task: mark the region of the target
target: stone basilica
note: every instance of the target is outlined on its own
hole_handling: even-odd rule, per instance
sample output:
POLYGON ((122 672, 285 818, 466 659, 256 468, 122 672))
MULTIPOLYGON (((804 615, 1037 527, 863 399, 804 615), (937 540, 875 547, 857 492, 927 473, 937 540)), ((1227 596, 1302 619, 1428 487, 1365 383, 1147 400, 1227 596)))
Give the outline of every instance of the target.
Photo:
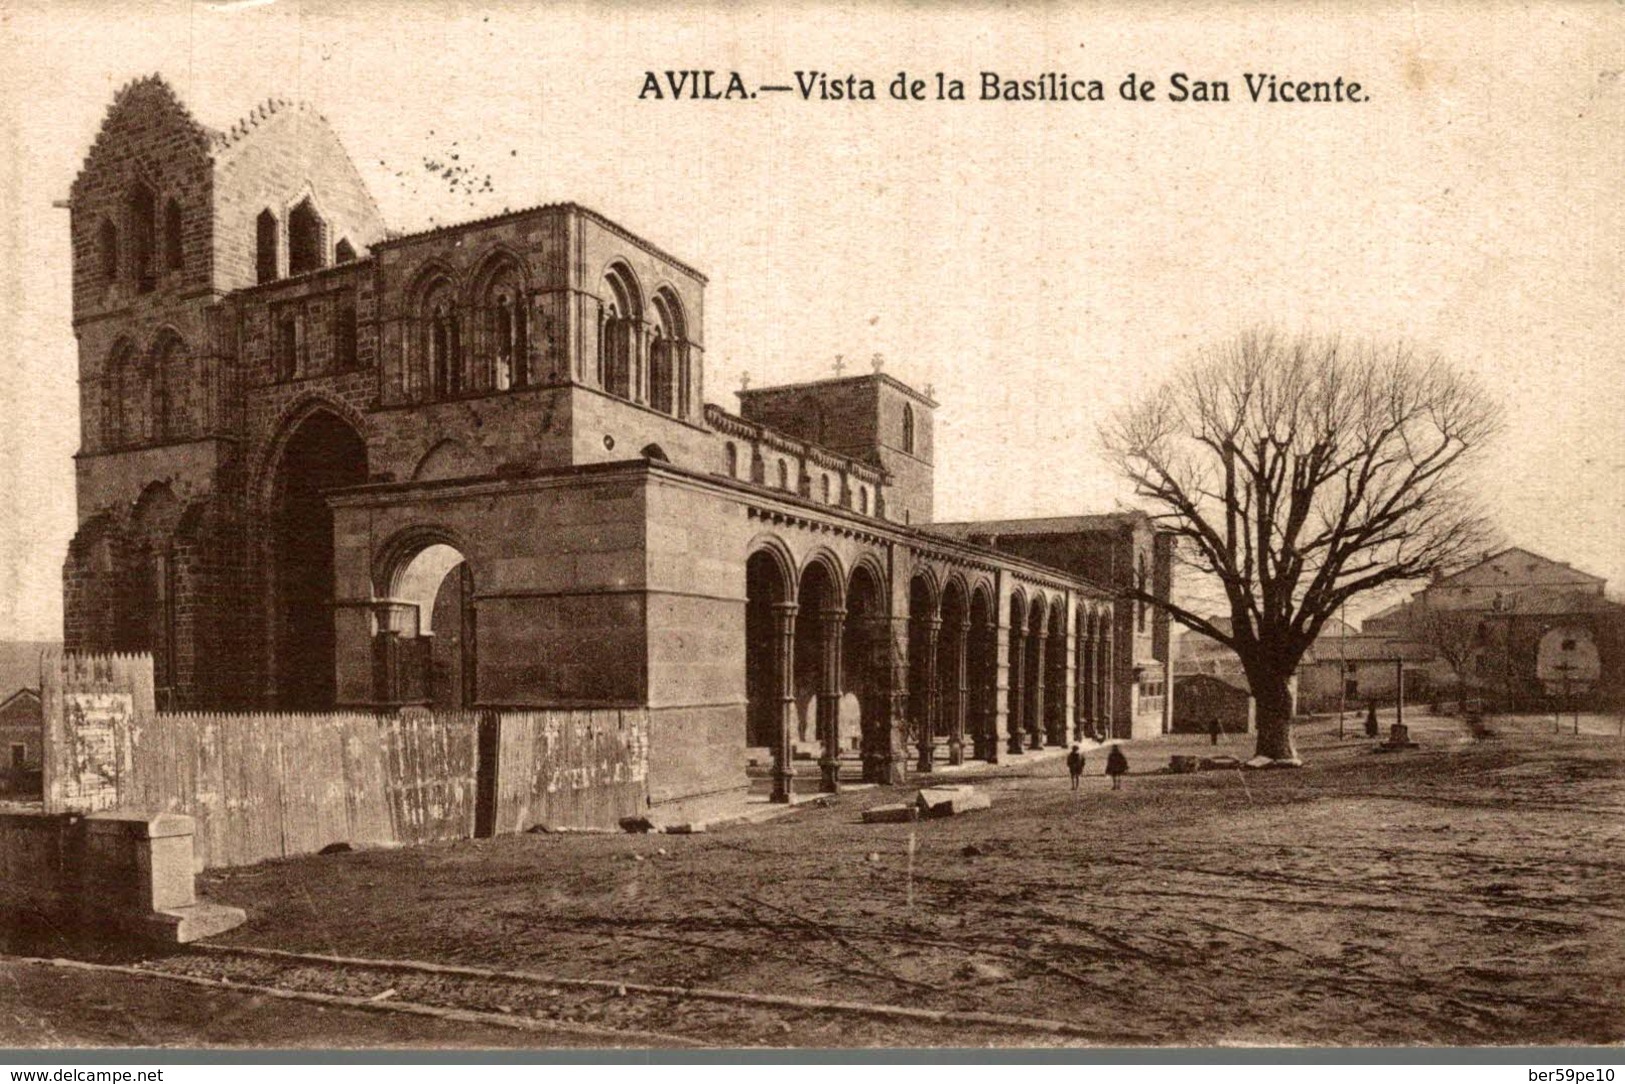
POLYGON ((1082 736, 1160 734, 1168 718, 1168 625, 1158 612, 1120 597, 1124 590, 1170 591, 1172 546, 1137 512, 998 522, 934 522, 932 398, 882 373, 742 391, 737 415, 705 401, 704 274, 585 206, 560 203, 406 235, 387 230, 360 176, 324 119, 304 105, 270 101, 226 132, 202 126, 158 76, 119 92, 71 190, 74 330, 78 339, 82 436, 76 463, 78 527, 63 570, 68 649, 152 652, 160 707, 228 709, 645 707, 649 714, 649 796, 655 803, 743 786, 750 756, 773 764, 777 792, 857 778, 886 782, 939 760, 998 759, 1082 736))

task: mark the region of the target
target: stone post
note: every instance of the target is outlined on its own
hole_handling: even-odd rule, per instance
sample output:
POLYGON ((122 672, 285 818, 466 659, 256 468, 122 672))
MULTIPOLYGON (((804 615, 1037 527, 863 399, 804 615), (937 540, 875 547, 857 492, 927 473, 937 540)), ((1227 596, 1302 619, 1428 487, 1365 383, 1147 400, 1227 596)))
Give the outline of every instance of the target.
POLYGON ((991 613, 984 628, 984 654, 986 660, 982 703, 977 733, 980 746, 979 755, 990 764, 998 764, 1000 740, 997 730, 998 682, 998 623, 996 615, 991 613))
POLYGON ((793 602, 774 603, 776 635, 776 669, 779 679, 779 725, 775 737, 773 786, 770 801, 777 803, 790 803, 794 793, 794 776, 792 742, 793 723, 795 710, 793 661, 796 617, 799 606, 793 602))
POLYGON ((1093 733, 1094 707, 1094 669, 1093 665, 1094 637, 1085 633, 1081 638, 1082 650, 1080 656, 1080 693, 1077 711, 1077 720, 1073 741, 1080 741, 1086 733, 1093 733))
POLYGON ((968 709, 969 687, 967 671, 969 634, 971 624, 967 616, 957 626, 955 642, 956 662, 956 688, 952 690, 954 697, 952 708, 949 744, 949 765, 961 765, 964 761, 964 742, 968 709))
POLYGON ((923 694, 920 717, 917 721, 918 731, 918 758, 916 770, 920 772, 929 772, 933 769, 937 697, 937 650, 942 623, 942 618, 933 615, 925 623, 925 657, 922 675, 923 694))
POLYGON ((1049 627, 1045 623, 1036 632, 1037 645, 1035 650, 1032 701, 1028 708, 1028 748, 1035 750, 1041 749, 1045 746, 1046 712, 1046 651, 1049 627))
POLYGON ((839 715, 842 684, 842 640, 845 608, 829 607, 820 611, 822 644, 824 654, 820 690, 817 697, 818 720, 822 734, 822 753, 819 764, 821 773, 820 790, 824 793, 837 793, 839 789, 839 764, 840 752, 839 715))
POLYGON ((1008 735, 1007 753, 1022 754, 1025 750, 1022 732, 1024 721, 1023 687, 1024 683, 1026 628, 1011 626, 1010 633, 1009 702, 1007 727, 1008 735))

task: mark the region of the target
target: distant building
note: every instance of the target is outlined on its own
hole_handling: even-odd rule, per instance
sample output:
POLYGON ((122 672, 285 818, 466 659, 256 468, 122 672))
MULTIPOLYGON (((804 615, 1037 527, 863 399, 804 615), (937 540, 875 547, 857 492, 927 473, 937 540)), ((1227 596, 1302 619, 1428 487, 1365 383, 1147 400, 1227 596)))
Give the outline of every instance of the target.
MULTIPOLYGON (((1556 700, 1597 707, 1625 702, 1625 607, 1605 596, 1606 580, 1525 549, 1513 547, 1488 555, 1473 565, 1435 581, 1409 599, 1367 618, 1362 631, 1427 639, 1459 637, 1460 680, 1467 689, 1509 710, 1539 710, 1556 700)), ((1448 667, 1433 666, 1434 680, 1455 681, 1448 667)))
POLYGON ((0 794, 11 796, 39 795, 42 762, 43 718, 40 695, 36 689, 24 688, 16 691, 0 703, 0 756, 0 794))
POLYGON ((1436 653, 1427 646, 1401 637, 1377 633, 1340 635, 1323 633, 1306 653, 1298 668, 1299 711, 1307 714, 1352 710, 1371 704, 1390 705, 1396 703, 1402 691, 1406 702, 1427 701, 1436 687, 1432 669, 1436 653))

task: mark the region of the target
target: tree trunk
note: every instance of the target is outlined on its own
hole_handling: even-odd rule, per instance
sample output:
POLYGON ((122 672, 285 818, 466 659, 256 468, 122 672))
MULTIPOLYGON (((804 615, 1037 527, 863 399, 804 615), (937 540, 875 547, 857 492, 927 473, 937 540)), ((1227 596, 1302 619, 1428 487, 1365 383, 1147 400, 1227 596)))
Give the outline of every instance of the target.
POLYGON ((1295 759, 1297 755, 1292 741, 1291 724, 1293 706, 1288 675, 1265 674, 1249 678, 1255 701, 1257 738, 1255 754, 1275 759, 1295 759))

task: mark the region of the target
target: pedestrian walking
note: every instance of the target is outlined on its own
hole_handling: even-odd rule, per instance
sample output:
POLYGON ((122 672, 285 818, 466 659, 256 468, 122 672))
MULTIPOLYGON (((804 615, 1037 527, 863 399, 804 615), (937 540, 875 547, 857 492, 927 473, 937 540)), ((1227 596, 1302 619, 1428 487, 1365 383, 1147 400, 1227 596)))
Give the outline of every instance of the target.
POLYGON ((1071 789, 1075 791, 1079 789, 1082 774, 1086 763, 1084 755, 1079 744, 1074 744, 1071 749, 1066 760, 1071 779, 1071 789))
POLYGON ((1216 716, 1211 719, 1209 726, 1210 743, 1214 746, 1218 745, 1220 737, 1222 733, 1222 726, 1219 719, 1216 716))
POLYGON ((1121 776, 1128 771, 1128 762, 1120 746, 1113 744, 1106 763, 1106 771, 1112 780, 1112 790, 1121 790, 1121 776))
POLYGON ((1376 706, 1374 701, 1370 700, 1364 726, 1365 734, 1368 738, 1375 738, 1379 736, 1379 725, 1376 706))

